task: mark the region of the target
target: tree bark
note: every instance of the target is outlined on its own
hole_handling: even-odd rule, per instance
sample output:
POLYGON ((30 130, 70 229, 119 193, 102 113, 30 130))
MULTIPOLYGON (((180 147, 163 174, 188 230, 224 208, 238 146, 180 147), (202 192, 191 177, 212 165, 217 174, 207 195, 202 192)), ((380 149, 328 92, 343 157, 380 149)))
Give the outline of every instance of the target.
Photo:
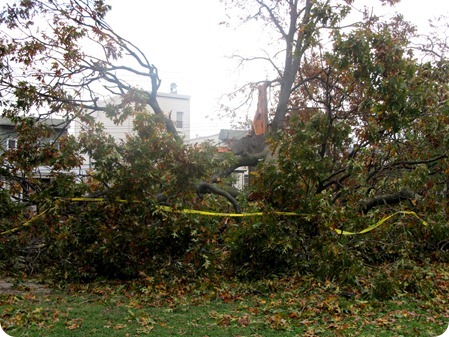
POLYGON ((361 202, 361 208, 364 213, 368 213, 372 208, 383 205, 388 205, 397 204, 402 201, 414 199, 415 193, 409 190, 402 190, 401 192, 377 196, 371 199, 365 200, 361 202))
POLYGON ((215 185, 208 183, 203 182, 203 183, 198 184, 197 189, 198 194, 201 196, 201 195, 211 193, 223 196, 224 197, 232 204, 236 213, 241 213, 241 209, 236 199, 228 192, 216 187, 215 185))

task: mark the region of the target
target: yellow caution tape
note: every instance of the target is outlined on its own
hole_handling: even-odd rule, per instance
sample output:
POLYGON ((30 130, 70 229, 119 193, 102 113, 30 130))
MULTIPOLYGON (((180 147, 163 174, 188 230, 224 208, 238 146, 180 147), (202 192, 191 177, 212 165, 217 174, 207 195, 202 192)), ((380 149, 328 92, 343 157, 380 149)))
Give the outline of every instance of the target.
MULTIPOLYGON (((271 214, 285 216, 299 216, 304 215, 294 212, 283 212, 277 211, 270 213, 259 212, 245 213, 227 213, 203 211, 190 209, 183 209, 177 210, 167 206, 157 206, 157 209, 167 212, 172 212, 188 214, 196 214, 208 216, 227 217, 247 217, 262 216, 267 214, 271 214)), ((333 228, 330 229, 340 235, 357 235, 369 232, 380 226, 389 219, 397 215, 412 215, 421 221, 424 226, 427 226, 427 222, 422 219, 413 211, 400 211, 383 218, 373 225, 358 232, 351 232, 333 228)), ((20 226, 0 233, 0 236, 18 231, 21 227, 28 226, 38 218, 45 214, 49 210, 45 210, 20 226)), ((64 200, 75 202, 104 202, 104 198, 93 198, 79 197, 77 198, 68 198, 64 200)), ((121 199, 116 199, 117 202, 128 203, 129 201, 121 199)), ((133 202, 139 202, 138 200, 133 202)))
POLYGON ((36 220, 43 215, 49 211, 50 209, 46 210, 44 210, 44 211, 36 215, 29 220, 24 223, 20 226, 12 229, 1 232, 0 235, 4 235, 12 233, 19 231, 22 227, 25 227, 30 225, 36 220))
MULTIPOLYGON (((76 202, 102 202, 106 200, 103 198, 92 198, 82 197, 78 197, 76 198, 67 198, 63 199, 66 200, 76 202)), ((124 203, 128 203, 128 201, 123 199, 115 199, 116 202, 124 203)))
POLYGON ((247 213, 231 213, 213 212, 188 209, 173 210, 170 206, 158 206, 158 209, 168 212, 172 212, 188 214, 197 214, 209 216, 226 217, 241 217, 262 216, 268 214, 282 215, 287 216, 300 216, 300 214, 293 212, 280 212, 278 211, 270 213, 257 212, 247 213))
MULTIPOLYGON (((260 212, 244 213, 228 213, 216 212, 204 211, 189 209, 183 209, 175 210, 168 206, 157 206, 158 209, 168 212, 182 213, 187 214, 197 214, 210 216, 227 217, 241 217, 262 216, 267 213, 260 212)), ((79 197, 77 198, 72 198, 64 199, 69 201, 78 202, 101 202, 106 201, 102 198, 93 198, 79 197)), ((270 214, 289 216, 300 216, 300 214, 293 212, 281 212, 277 211, 270 214)), ((117 199, 114 201, 124 203, 128 203, 128 201, 121 199, 117 199)), ((139 202, 138 200, 133 202, 139 202)))
POLYGON ((402 214, 403 215, 411 215, 415 217, 420 220, 423 225, 426 226, 428 225, 427 222, 420 218, 415 212, 411 211, 399 211, 395 213, 383 218, 372 226, 366 228, 359 232, 351 232, 345 231, 338 229, 332 228, 333 231, 340 235, 357 235, 367 233, 380 226, 385 222, 394 216, 402 214))

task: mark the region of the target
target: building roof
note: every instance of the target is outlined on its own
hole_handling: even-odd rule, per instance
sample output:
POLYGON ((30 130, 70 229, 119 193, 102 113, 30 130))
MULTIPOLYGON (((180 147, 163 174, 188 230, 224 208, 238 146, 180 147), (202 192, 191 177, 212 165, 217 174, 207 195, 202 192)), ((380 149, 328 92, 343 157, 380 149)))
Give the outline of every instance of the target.
POLYGON ((176 93, 168 93, 158 92, 157 95, 159 97, 165 97, 174 99, 189 100, 190 100, 191 96, 189 95, 183 95, 176 93))
MULTIPOLYGON (((64 129, 68 127, 69 122, 63 119, 57 118, 51 118, 39 119, 35 119, 40 123, 51 127, 55 129, 64 129)), ((0 126, 13 126, 17 123, 15 123, 8 118, 2 117, 0 117, 0 126)))
POLYGON ((205 142, 210 142, 214 144, 216 144, 217 143, 219 138, 219 134, 213 134, 215 135, 204 136, 193 138, 188 140, 188 143, 193 144, 197 143, 199 144, 205 142))
POLYGON ((211 142, 215 145, 221 146, 222 145, 228 146, 230 142, 237 140, 247 135, 250 132, 243 130, 221 129, 219 134, 216 134, 194 138, 189 140, 189 143, 192 144, 198 143, 199 144, 207 141, 211 142))
POLYGON ((219 140, 222 141, 237 140, 247 135, 249 131, 245 130, 237 130, 225 129, 221 129, 220 132, 219 136, 219 140))

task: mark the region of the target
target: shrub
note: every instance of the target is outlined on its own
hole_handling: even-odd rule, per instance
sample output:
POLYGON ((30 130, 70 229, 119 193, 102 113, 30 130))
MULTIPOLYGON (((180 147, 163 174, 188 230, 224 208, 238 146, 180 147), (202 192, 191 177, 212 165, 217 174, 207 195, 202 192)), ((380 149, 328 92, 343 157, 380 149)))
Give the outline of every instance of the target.
POLYGON ((60 206, 57 217, 49 217, 45 237, 47 247, 46 256, 48 263, 47 271, 61 279, 76 280, 91 280, 99 277, 129 279, 138 277, 140 273, 157 276, 170 275, 188 275, 194 277, 206 271, 210 264, 204 261, 213 256, 211 239, 215 234, 211 226, 198 227, 197 223, 183 216, 157 211, 154 205, 141 203, 129 204, 104 202, 100 204, 86 203, 77 204, 69 203, 60 206), (58 221, 60 215, 64 213, 64 221, 58 221))
POLYGON ((360 252, 352 247, 347 238, 323 235, 322 239, 316 239, 313 249, 310 251, 313 257, 310 264, 309 272, 314 274, 317 277, 324 280, 334 280, 341 283, 354 285, 357 284, 358 278, 364 276, 364 267, 363 260, 360 255, 360 252))
POLYGON ((388 300, 392 298, 397 295, 398 291, 398 282, 390 273, 382 271, 382 272, 377 273, 373 279, 372 284, 370 291, 370 297, 375 299, 384 300, 388 300))
POLYGON ((269 276, 289 271, 301 262, 305 258, 301 249, 301 239, 296 224, 293 222, 267 215, 259 219, 247 219, 230 227, 227 234, 225 243, 229 246, 229 263, 234 273, 240 277, 249 278, 256 278, 269 276))

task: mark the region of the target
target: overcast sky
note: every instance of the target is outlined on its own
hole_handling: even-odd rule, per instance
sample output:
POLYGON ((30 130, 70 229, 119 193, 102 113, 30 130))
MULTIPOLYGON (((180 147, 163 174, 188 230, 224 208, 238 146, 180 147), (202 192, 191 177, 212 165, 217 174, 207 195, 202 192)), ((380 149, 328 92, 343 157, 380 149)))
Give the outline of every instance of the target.
MULTIPOLYGON (((261 34, 260 30, 241 29, 237 31, 219 24, 227 19, 223 4, 218 0, 109 0, 113 10, 108 14, 107 21, 120 33, 142 49, 150 61, 158 68, 162 83, 160 91, 168 92, 172 81, 178 84, 178 93, 191 96, 191 137, 211 135, 219 132, 221 128, 229 127, 229 122, 212 117, 218 113, 220 99, 234 88, 235 83, 248 75, 248 71, 243 74, 235 71, 235 64, 228 57, 234 53, 250 53, 252 48, 261 50, 258 42, 261 34)), ((423 30, 427 29, 429 18, 449 13, 449 0, 403 0, 394 9, 378 7, 381 13, 398 11, 404 15, 406 19, 418 25, 423 30)), ((265 75, 261 68, 260 77, 249 80, 263 80, 265 75)), ((371 7, 376 1, 364 0, 371 7)), ((258 76, 258 72, 253 69, 252 76, 258 76)))

